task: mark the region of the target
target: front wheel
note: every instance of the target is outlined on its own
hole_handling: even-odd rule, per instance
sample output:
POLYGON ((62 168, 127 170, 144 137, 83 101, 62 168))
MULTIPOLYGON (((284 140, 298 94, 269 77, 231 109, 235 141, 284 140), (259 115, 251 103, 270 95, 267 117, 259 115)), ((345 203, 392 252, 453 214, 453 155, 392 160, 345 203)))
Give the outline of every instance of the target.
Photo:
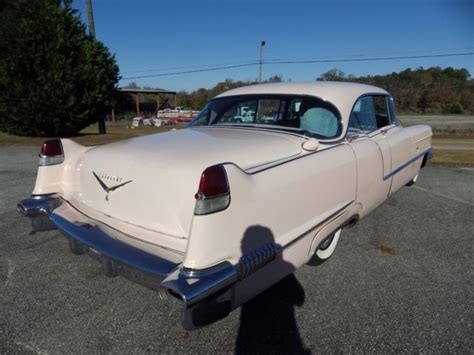
POLYGON ((342 229, 339 229, 329 236, 322 241, 319 245, 312 257, 309 263, 311 265, 318 265, 322 263, 328 259, 333 255, 342 231, 342 229))

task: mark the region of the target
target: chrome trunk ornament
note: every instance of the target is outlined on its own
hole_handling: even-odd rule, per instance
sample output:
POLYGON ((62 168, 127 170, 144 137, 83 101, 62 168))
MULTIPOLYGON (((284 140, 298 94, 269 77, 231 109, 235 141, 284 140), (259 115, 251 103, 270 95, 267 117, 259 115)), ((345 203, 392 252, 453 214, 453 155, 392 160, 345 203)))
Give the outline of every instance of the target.
MULTIPOLYGON (((110 187, 106 185, 104 181, 93 171, 92 173, 106 193, 105 200, 108 201, 109 201, 109 193, 127 184, 132 182, 132 180, 127 180, 129 181, 122 182, 116 185, 110 186, 110 187)), ((121 178, 115 178, 118 179, 120 181, 123 179, 121 178)))

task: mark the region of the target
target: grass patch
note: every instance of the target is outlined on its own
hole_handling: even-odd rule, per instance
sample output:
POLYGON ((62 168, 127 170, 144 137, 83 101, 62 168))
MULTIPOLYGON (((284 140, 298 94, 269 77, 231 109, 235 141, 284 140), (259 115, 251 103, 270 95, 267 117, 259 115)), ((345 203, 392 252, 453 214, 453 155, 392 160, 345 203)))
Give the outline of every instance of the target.
MULTIPOLYGON (((107 126, 107 134, 103 135, 99 135, 97 125, 90 126, 81 131, 76 137, 69 137, 73 140, 83 145, 93 145, 104 144, 127 139, 142 136, 168 131, 172 129, 178 129, 183 128, 187 125, 179 122, 178 124, 161 127, 140 127, 132 129, 123 124, 119 124, 107 126)), ((40 146, 43 141, 47 139, 43 137, 25 137, 12 135, 0 132, 0 146, 40 146)))
POLYGON ((430 161, 435 164, 454 165, 474 165, 474 151, 456 151, 437 149, 433 149, 433 159, 430 161))

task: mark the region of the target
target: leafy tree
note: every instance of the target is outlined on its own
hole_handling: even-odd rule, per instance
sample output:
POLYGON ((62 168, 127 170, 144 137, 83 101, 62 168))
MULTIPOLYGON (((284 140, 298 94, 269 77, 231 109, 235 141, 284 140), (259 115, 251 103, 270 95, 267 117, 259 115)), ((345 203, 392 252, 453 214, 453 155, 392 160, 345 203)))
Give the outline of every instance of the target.
POLYGON ((13 134, 31 136, 54 136, 73 135, 105 114, 111 106, 115 88, 118 80, 118 69, 114 57, 102 43, 86 35, 85 28, 67 0, 0 0, 0 87, 0 130, 13 134))
POLYGON ((332 69, 323 74, 318 78, 317 77, 317 81, 343 81, 346 79, 346 75, 345 74, 342 70, 336 69, 332 69))
POLYGON ((346 76, 343 72, 337 69, 333 69, 321 75, 317 80, 345 81, 358 82, 381 87, 390 92, 394 96, 398 113, 449 113, 453 114, 466 113, 474 113, 474 82, 470 77, 470 73, 465 69, 455 69, 451 67, 443 69, 439 67, 433 67, 425 69, 421 67, 414 70, 409 68, 397 73, 393 73, 385 75, 367 76, 356 77, 351 75, 346 76))

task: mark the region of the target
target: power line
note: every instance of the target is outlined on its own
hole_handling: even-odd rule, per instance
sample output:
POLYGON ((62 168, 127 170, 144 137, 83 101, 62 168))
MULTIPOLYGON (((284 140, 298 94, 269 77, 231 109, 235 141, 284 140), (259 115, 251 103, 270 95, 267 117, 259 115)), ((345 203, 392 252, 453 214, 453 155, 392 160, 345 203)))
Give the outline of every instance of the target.
MULTIPOLYGON (((313 60, 326 59, 331 58, 335 60, 339 58, 352 58, 356 57, 363 58, 369 56, 369 57, 378 56, 388 56, 395 55, 408 54, 417 55, 416 53, 438 52, 443 52, 462 51, 467 52, 474 51, 474 48, 470 47, 466 48, 461 48, 439 49, 430 49, 420 50, 404 51, 382 52, 359 54, 344 55, 333 57, 335 56, 326 56, 310 57, 288 58, 283 58, 271 59, 267 60, 267 63, 271 62, 280 61, 288 61, 309 60, 313 60)), ((421 55, 427 55, 426 53, 421 55)), ((455 53, 449 53, 452 54, 457 54, 455 53)), ((443 54, 439 53, 437 54, 443 54)))
MULTIPOLYGON (((318 56, 316 57, 312 56, 288 58, 277 58, 267 59, 264 63, 268 63, 276 61, 313 60, 333 58, 333 59, 340 58, 366 57, 369 56, 385 56, 399 54, 409 54, 433 52, 471 51, 473 52, 474 48, 470 47, 458 47, 456 48, 430 49, 403 51, 381 52, 358 54, 349 54, 333 57, 335 56, 318 56)), ((183 69, 197 69, 209 67, 216 67, 232 65, 255 63, 256 59, 249 59, 236 62, 219 63, 195 65, 179 66, 155 68, 135 70, 130 70, 122 71, 122 74, 142 73, 151 72, 156 72, 183 69)))
POLYGON ((255 60, 247 60, 247 61, 220 63, 208 64, 196 65, 192 65, 173 67, 166 67, 150 69, 135 70, 125 71, 122 73, 135 73, 152 72, 156 72, 168 70, 183 69, 189 69, 210 67, 223 66, 234 65, 255 63, 257 61, 255 60))
POLYGON ((315 60, 301 60, 285 61, 287 60, 269 62, 265 64, 294 64, 317 63, 326 63, 349 62, 374 61, 389 60, 412 59, 428 58, 447 57, 461 56, 474 55, 474 52, 468 52, 466 53, 459 53, 439 54, 427 55, 405 56, 379 57, 367 58, 361 58, 339 59, 315 60))
POLYGON ((124 79, 135 79, 146 78, 155 77, 168 76, 185 74, 203 72, 214 71, 235 68, 244 67, 257 65, 260 62, 256 61, 250 63, 244 64, 240 64, 232 65, 217 67, 206 69, 202 69, 183 71, 174 72, 158 74, 147 75, 121 78, 124 79))
MULTIPOLYGON (((438 54, 424 55, 402 56, 381 57, 363 58, 352 58, 330 59, 308 60, 288 60, 264 61, 263 64, 301 64, 324 63, 358 62, 369 61, 395 60, 410 59, 435 58, 446 57, 467 56, 474 55, 474 52, 467 52, 463 53, 458 53, 438 54)), ((260 64, 260 60, 248 63, 214 67, 214 68, 201 69, 181 71, 157 74, 128 77, 121 78, 122 80, 169 76, 214 71, 243 67, 254 66, 260 64)))

